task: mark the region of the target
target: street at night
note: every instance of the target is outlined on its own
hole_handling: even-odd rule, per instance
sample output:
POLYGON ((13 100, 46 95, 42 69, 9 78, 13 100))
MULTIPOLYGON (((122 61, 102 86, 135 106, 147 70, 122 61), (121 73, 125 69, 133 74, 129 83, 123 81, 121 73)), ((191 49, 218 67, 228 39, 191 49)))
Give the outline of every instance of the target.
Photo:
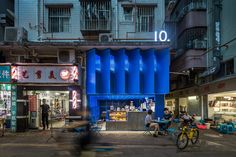
POLYGON ((211 157, 236 156, 236 14, 236 0, 0 0, 0 157, 145 157, 179 157, 191 156, 211 157))

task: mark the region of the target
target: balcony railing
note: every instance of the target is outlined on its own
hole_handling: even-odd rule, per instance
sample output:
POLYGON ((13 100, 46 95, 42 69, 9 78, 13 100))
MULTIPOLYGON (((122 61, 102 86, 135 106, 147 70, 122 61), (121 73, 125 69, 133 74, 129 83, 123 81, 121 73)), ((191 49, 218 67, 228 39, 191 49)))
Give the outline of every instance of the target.
POLYGON ((111 30, 111 24, 110 20, 99 20, 101 19, 95 20, 89 20, 91 19, 87 20, 81 21, 81 30, 102 30, 106 31, 111 30))
POLYGON ((207 9, 207 5, 206 0, 200 0, 196 1, 193 1, 189 3, 189 4, 182 8, 181 9, 178 15, 177 13, 174 18, 171 19, 174 19, 176 21, 178 21, 184 17, 188 12, 195 10, 205 10, 207 9))
POLYGON ((81 0, 80 3, 81 7, 80 16, 81 21, 80 22, 80 29, 83 31, 110 31, 111 29, 111 11, 112 9, 111 4, 111 0, 102 0, 104 1, 99 0, 91 1, 85 0, 81 0))

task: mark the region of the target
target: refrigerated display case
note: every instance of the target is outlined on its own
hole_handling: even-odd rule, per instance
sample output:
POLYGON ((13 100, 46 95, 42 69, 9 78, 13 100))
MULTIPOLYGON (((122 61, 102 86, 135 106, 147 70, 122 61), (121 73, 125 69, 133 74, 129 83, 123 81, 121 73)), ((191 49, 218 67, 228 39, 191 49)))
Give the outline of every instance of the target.
POLYGON ((125 111, 110 111, 109 116, 111 121, 127 121, 127 112, 125 111))

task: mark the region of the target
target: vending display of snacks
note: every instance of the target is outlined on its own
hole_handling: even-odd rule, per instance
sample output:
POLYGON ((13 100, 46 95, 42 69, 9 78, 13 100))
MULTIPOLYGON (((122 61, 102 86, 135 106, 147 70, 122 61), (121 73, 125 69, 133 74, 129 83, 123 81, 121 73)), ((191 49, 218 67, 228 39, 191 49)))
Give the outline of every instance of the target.
POLYGON ((110 120, 113 121, 126 121, 127 119, 127 112, 125 111, 111 111, 109 114, 110 120))

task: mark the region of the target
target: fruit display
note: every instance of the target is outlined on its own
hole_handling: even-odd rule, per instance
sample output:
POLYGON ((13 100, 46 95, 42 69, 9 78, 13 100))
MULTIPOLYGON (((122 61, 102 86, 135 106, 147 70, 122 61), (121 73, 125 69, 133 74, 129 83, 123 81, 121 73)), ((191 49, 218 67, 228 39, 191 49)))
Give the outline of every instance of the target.
POLYGON ((111 111, 109 114, 110 120, 119 121, 126 121, 127 119, 127 112, 125 111, 111 111))

